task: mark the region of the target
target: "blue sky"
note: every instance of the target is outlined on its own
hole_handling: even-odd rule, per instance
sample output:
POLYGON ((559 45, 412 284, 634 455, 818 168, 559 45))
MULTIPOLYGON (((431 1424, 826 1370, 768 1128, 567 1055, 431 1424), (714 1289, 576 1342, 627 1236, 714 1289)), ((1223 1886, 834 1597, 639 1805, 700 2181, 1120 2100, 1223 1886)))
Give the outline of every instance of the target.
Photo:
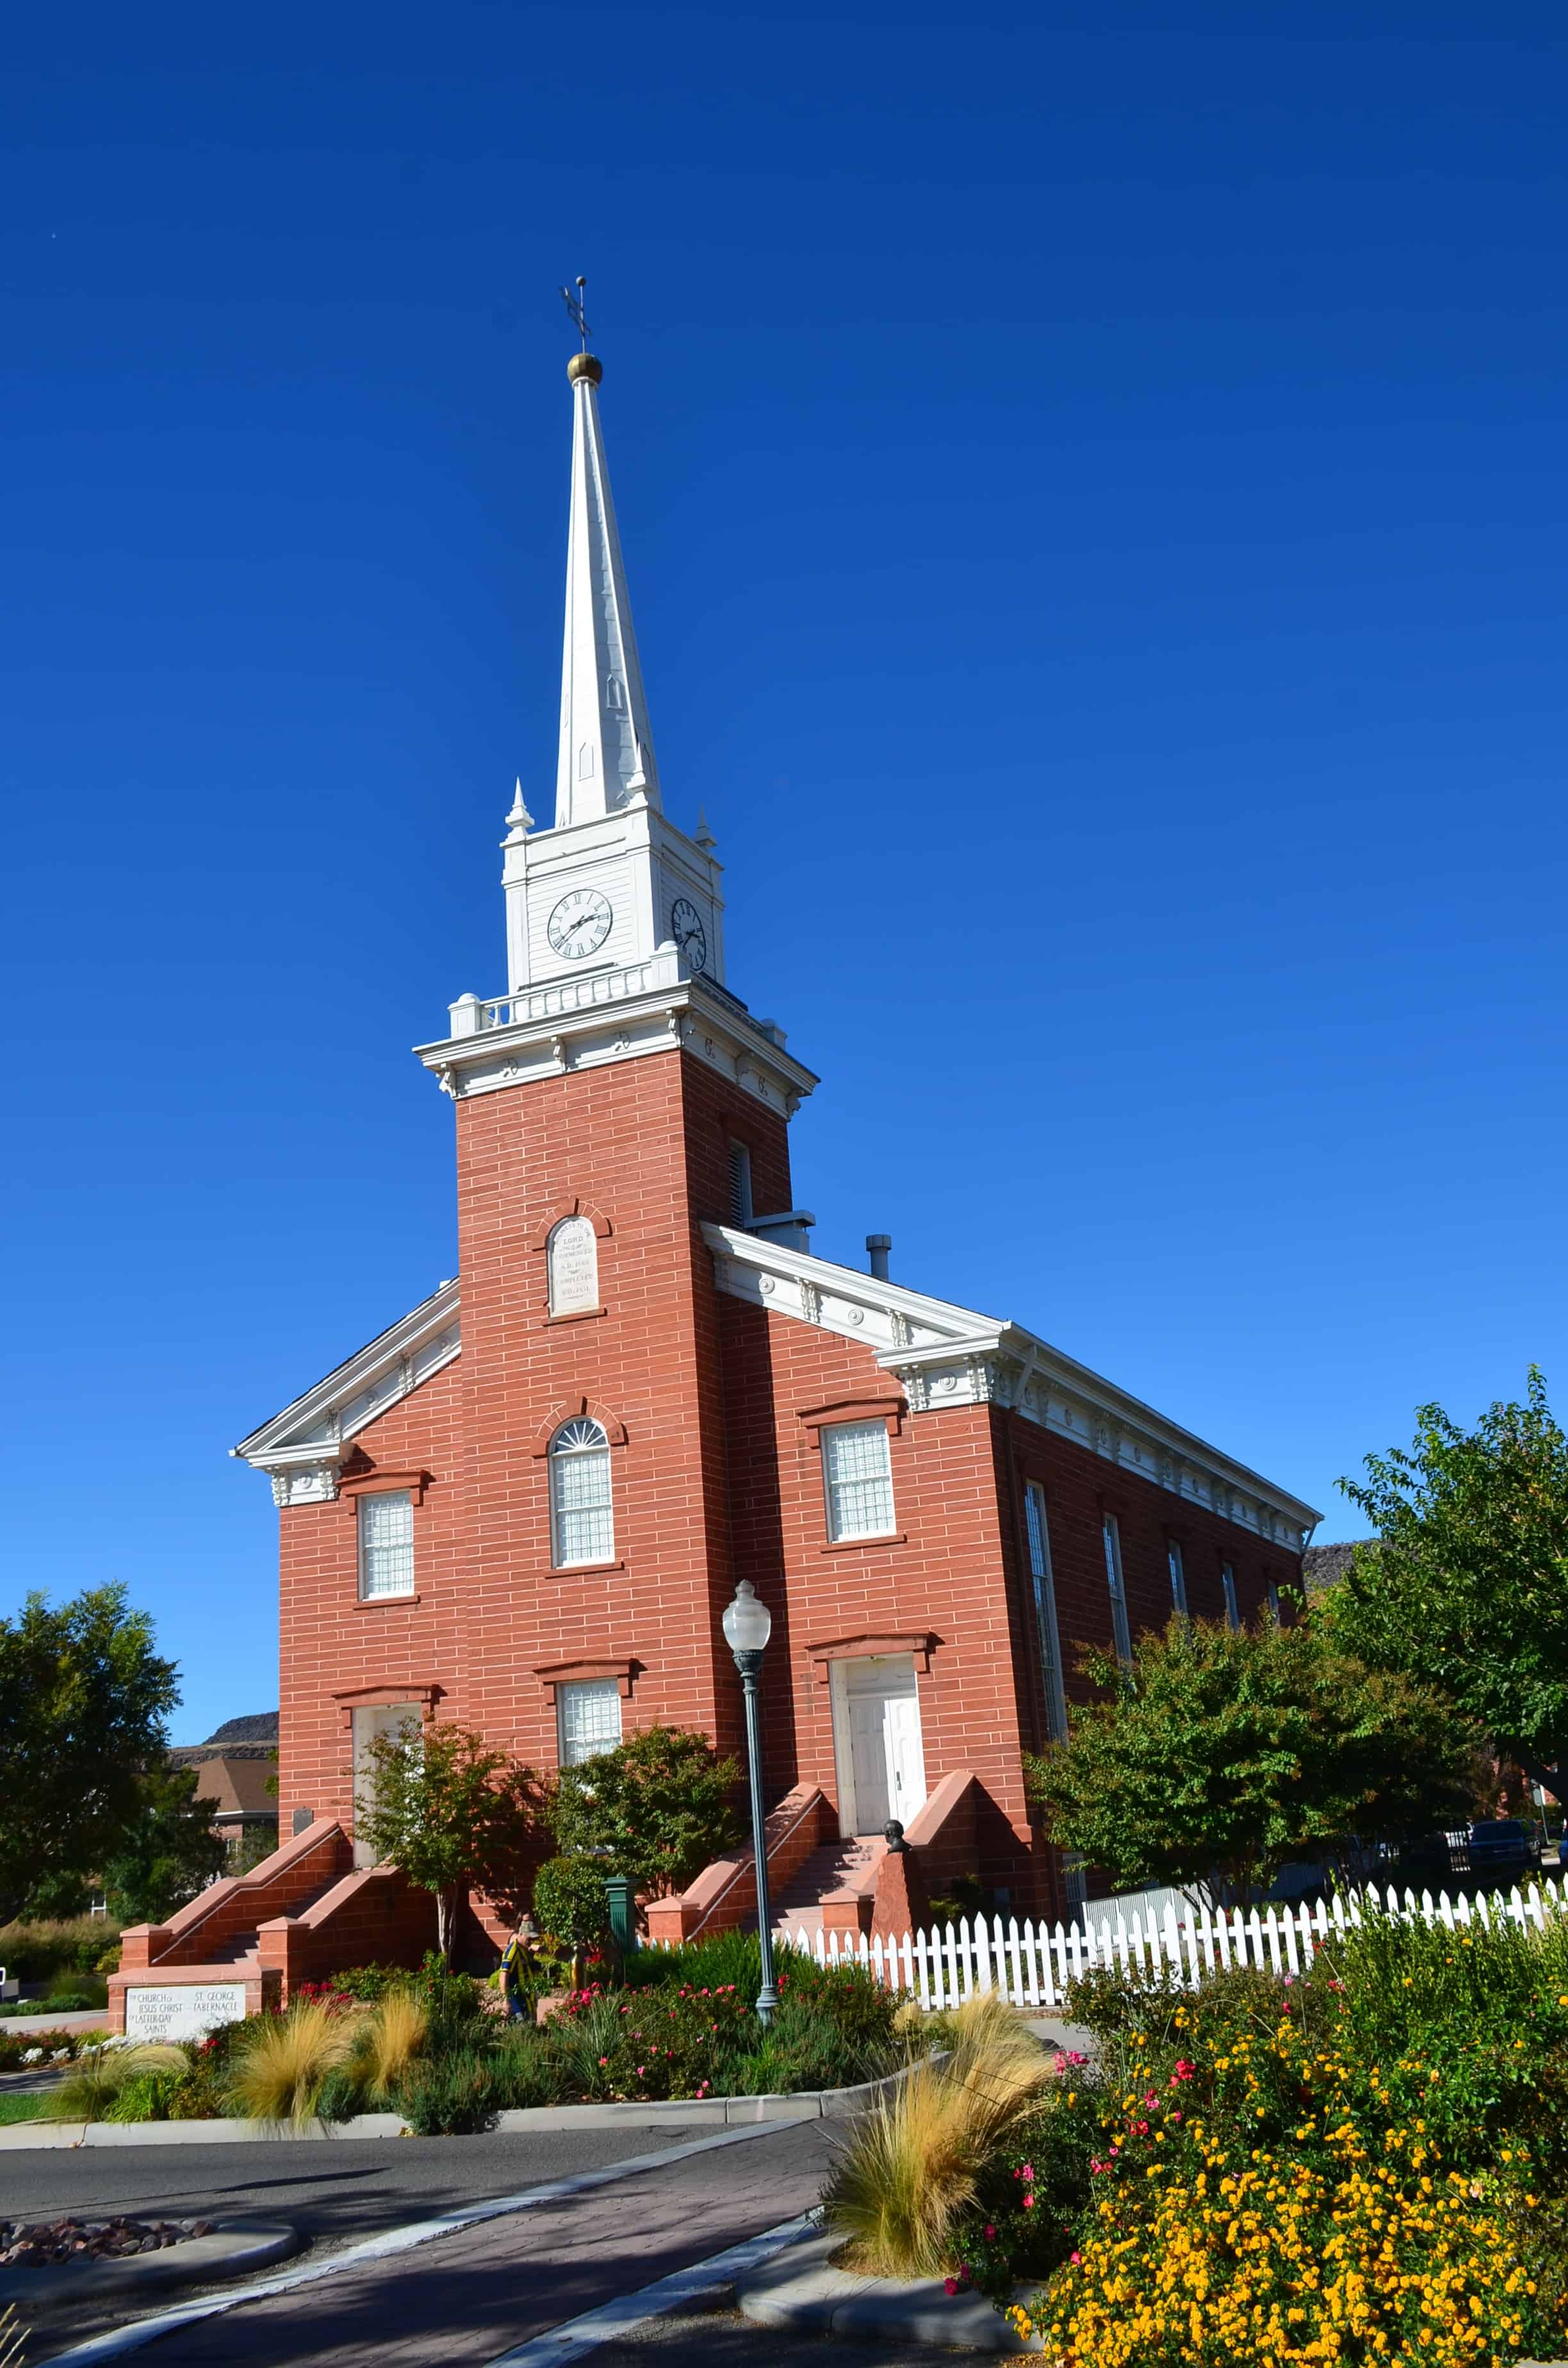
POLYGON ((539 8, 107 12, 9 28, 0 97, 0 780, 6 814, 6 1334, 0 1602, 121 1577, 187 1672, 181 1736, 275 1701, 274 1518, 265 1482, 225 1459, 228 1445, 455 1269, 450 1108, 411 1056, 459 992, 504 985, 498 843, 514 776, 549 811, 570 424, 560 280, 588 273, 606 426, 667 805, 688 826, 705 804, 727 869, 730 979, 824 1079, 795 1126, 797 1190, 830 1257, 889 1230, 900 1279, 1022 1321, 1324 1508, 1324 1538, 1356 1532, 1333 1482, 1435 1396, 1468 1418, 1540 1361, 1563 1402, 1564 458, 1567 35, 1546 7, 1132 7, 539 8))

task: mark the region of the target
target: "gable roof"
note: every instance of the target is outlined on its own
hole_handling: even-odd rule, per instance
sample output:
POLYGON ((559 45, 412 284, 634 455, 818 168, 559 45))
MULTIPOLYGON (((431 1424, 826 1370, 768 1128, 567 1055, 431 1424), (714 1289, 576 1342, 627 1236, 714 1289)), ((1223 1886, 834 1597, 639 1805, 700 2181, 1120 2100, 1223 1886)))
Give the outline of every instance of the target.
POLYGON ((454 1279, 441 1282, 436 1292, 229 1451, 272 1476, 275 1500, 280 1506, 335 1498, 338 1469, 356 1434, 460 1355, 459 1282, 454 1279))
POLYGON ((1012 1406, 1049 1429, 1295 1553, 1322 1517, 1314 1508, 1017 1324, 924 1294, 745 1230, 704 1224, 720 1289, 778 1314, 854 1339, 873 1350, 881 1365, 903 1383, 912 1415, 966 1403, 989 1402, 1012 1406))

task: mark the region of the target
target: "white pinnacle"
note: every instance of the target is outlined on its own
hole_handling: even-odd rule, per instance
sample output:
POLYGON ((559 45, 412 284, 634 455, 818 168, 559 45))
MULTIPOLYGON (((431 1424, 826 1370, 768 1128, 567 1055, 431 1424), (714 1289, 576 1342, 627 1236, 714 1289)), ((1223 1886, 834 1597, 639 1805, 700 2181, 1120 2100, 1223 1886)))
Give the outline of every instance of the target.
POLYGON ((641 797, 660 807, 658 780, 597 402, 597 363, 585 355, 575 358, 573 371, 574 416, 556 816, 557 829, 619 810, 641 797))

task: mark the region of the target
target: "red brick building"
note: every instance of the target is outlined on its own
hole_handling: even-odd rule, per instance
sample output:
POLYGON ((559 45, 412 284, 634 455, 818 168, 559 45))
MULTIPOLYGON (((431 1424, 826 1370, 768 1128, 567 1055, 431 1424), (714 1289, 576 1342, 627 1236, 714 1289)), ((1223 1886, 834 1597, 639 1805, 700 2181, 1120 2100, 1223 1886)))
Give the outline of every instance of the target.
MULTIPOLYGON (((1062 1730, 1081 1640, 1119 1647, 1178 1608, 1245 1621, 1298 1575, 1312 1510, 1020 1327, 889 1281, 881 1242, 866 1272, 815 1258, 790 1180, 790 1120, 817 1080, 725 984, 721 872, 706 826, 688 837, 665 816, 606 472, 592 357, 573 359, 574 432, 561 743, 553 826, 536 829, 518 791, 505 848, 509 991, 459 998, 446 1036, 420 1053, 455 1108, 460 1273, 241 1444, 237 1452, 271 1475, 281 1524, 280 1827, 285 1840, 335 1820, 351 1836, 357 1765, 376 1729, 409 1715, 471 1723, 546 1770, 655 1720, 696 1726, 741 1749, 741 1691, 719 1622, 739 1578, 752 1579, 775 1619, 764 1672, 764 1745, 779 1881, 798 1911, 831 1896, 828 1923, 867 1922, 881 1827, 901 1817, 938 1882, 965 1868, 1017 1907, 1062 1909, 1063 1873, 1030 1827, 1020 1756, 1062 1730)), ((661 1921, 669 1931, 733 1920, 751 1904, 740 1862, 717 1868, 661 1921)))

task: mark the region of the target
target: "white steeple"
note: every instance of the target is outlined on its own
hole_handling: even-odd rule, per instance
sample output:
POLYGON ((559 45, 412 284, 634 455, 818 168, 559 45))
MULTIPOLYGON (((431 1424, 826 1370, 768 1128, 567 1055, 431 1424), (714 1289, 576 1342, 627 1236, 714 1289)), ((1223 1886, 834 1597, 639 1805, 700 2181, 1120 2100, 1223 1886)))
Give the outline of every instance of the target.
POLYGON ((574 387, 574 416, 555 825, 558 829, 623 809, 639 796, 660 807, 658 780, 597 407, 597 389, 603 373, 597 359, 585 351, 573 358, 568 373, 574 387))

